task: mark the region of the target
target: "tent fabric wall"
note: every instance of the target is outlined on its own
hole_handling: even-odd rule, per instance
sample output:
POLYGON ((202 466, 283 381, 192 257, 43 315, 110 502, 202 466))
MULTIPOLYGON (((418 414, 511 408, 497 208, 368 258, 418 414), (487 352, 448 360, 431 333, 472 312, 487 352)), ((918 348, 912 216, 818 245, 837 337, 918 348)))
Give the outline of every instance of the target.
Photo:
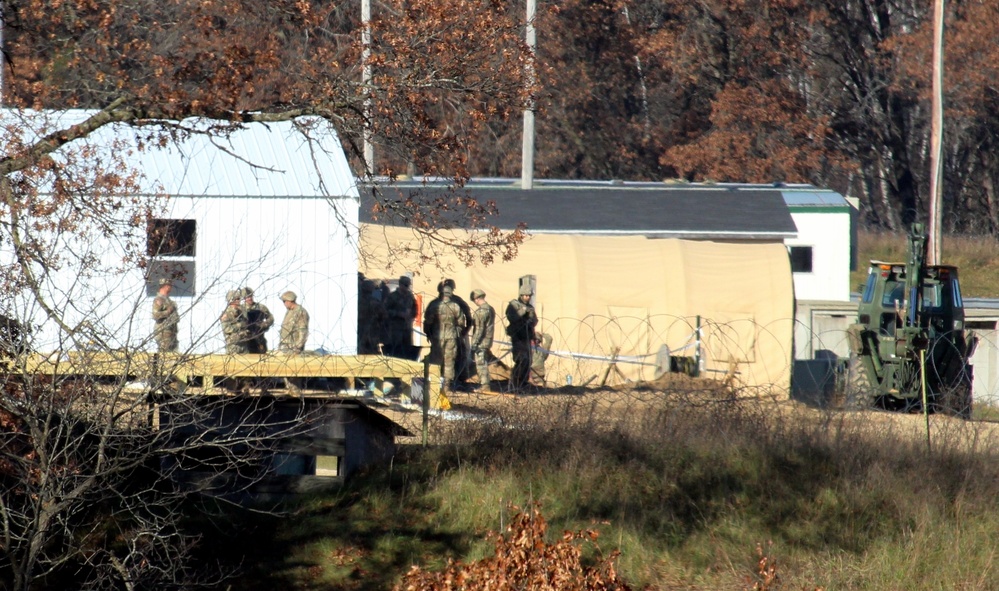
POLYGON ((482 288, 498 314, 495 353, 510 364, 502 315, 509 300, 516 297, 520 276, 536 276, 535 304, 540 320, 538 329, 554 338, 546 369, 549 382, 562 385, 570 375, 575 385, 597 376, 599 384, 616 350, 619 360, 610 383, 623 380, 644 381, 655 378, 656 357, 664 344, 673 355, 694 356, 698 316, 702 327, 701 350, 708 378, 730 375, 740 385, 788 390, 790 382, 793 318, 793 284, 786 248, 780 243, 728 243, 620 236, 538 234, 527 237, 513 261, 465 266, 455 255, 435 250, 432 262, 423 262, 415 252, 428 252, 429 245, 411 229, 361 223, 359 269, 368 278, 389 279, 411 271, 415 293, 422 293, 424 305, 436 296, 436 284, 446 276, 456 280, 458 294, 467 300, 471 289, 482 288))

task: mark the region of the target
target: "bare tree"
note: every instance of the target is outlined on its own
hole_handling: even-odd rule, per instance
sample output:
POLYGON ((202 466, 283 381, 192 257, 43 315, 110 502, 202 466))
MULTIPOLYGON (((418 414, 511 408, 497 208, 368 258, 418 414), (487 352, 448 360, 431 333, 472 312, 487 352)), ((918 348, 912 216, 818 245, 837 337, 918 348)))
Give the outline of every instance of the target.
MULTIPOLYGON (((129 151, 163 147, 196 133, 220 140, 247 124, 312 118, 336 129, 350 154, 360 159, 362 131, 369 128, 387 150, 378 169, 361 173, 393 173, 403 163, 414 161, 424 172, 464 179, 467 139, 486 122, 516 113, 530 92, 521 79, 524 54, 516 20, 500 3, 478 0, 444 4, 427 0, 385 3, 373 23, 372 83, 362 84, 359 27, 335 2, 284 0, 259 5, 222 0, 159 2, 148 0, 30 0, 0 4, 4 27, 6 82, 0 165, 0 298, 58 325, 65 340, 57 354, 47 359, 23 354, 20 337, 33 327, 9 320, 0 396, 0 581, 17 591, 70 582, 87 588, 185 588, 219 577, 217 569, 198 569, 189 556, 198 540, 182 528, 183 505, 218 482, 216 477, 192 481, 184 475, 225 471, 228 491, 253 482, 273 455, 277 438, 308 434, 314 409, 305 406, 291 415, 262 401, 235 414, 224 398, 213 403, 181 393, 168 362, 110 344, 115 331, 132 328, 72 323, 80 303, 69 293, 51 293, 49 275, 66 269, 90 278, 147 262, 140 236, 167 196, 136 196, 140 172, 129 167, 129 151), (101 131, 115 125, 131 125, 140 141, 137 146, 109 146, 101 131), (117 241, 121 259, 110 263, 88 246, 99 240, 117 241), (49 109, 88 108, 86 116, 68 123, 56 114, 39 126, 49 109), (115 370, 100 369, 110 358, 115 370), (41 110, 23 118, 26 108, 41 110)), ((521 233, 491 233, 491 248, 518 243, 521 233)), ((433 230, 433 211, 416 212, 422 231, 433 230)), ((303 125, 298 132, 307 135, 318 130, 303 125)), ((478 204, 459 201, 478 213, 478 204)), ((408 215, 394 202, 394 213, 408 215)))

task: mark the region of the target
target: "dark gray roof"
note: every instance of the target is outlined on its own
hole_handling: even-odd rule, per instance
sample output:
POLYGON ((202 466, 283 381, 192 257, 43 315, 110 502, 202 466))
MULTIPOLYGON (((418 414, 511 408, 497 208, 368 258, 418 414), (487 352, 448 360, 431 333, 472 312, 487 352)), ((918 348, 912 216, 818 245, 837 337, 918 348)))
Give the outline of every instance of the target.
MULTIPOLYGON (((532 190, 523 190, 511 183, 472 182, 453 193, 437 184, 427 185, 416 182, 400 182, 377 186, 384 202, 411 198, 418 203, 429 204, 438 198, 448 199, 459 195, 472 197, 481 203, 493 202, 498 210, 486 223, 505 229, 513 229, 523 222, 532 233, 555 233, 621 235, 633 234, 657 237, 774 240, 796 237, 797 231, 780 188, 767 185, 668 185, 660 183, 621 184, 601 183, 573 183, 536 185, 532 190)), ((391 216, 372 215, 372 186, 361 186, 361 221, 393 224, 391 216)))

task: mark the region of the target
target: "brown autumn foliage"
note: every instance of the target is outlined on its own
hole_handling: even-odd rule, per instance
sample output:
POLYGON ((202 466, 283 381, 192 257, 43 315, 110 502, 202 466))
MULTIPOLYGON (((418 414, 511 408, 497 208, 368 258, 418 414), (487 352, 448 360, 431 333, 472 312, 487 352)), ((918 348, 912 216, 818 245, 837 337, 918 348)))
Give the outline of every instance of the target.
POLYGON ((507 534, 490 534, 495 541, 495 554, 479 561, 467 564, 451 561, 442 572, 429 572, 415 565, 395 589, 399 591, 475 591, 491 589, 530 589, 538 591, 627 591, 631 588, 618 577, 614 564, 619 552, 614 552, 591 566, 584 566, 580 543, 594 543, 598 537, 597 531, 565 532, 560 539, 552 543, 545 541, 547 525, 537 504, 527 510, 518 510, 507 529, 507 534))
MULTIPOLYGON (((932 2, 900 1, 768 0, 750 3, 737 0, 709 0, 694 3, 671 0, 570 0, 541 6, 538 18, 539 59, 551 69, 542 81, 537 126, 537 174, 541 177, 652 180, 675 177, 732 182, 809 182, 860 198, 863 224, 896 230, 927 216, 929 183, 931 28, 932 2)), ((999 233, 999 198, 996 194, 996 134, 995 48, 981 40, 994 38, 999 30, 999 6, 986 2, 947 3, 945 52, 944 225, 949 232, 999 233)), ((482 131, 470 164, 473 174, 518 176, 521 126, 513 121, 493 123, 482 131)))
MULTIPOLYGON (((531 59, 523 44, 524 3, 469 0, 444 5, 426 0, 374 4, 370 85, 362 82, 359 9, 351 4, 284 0, 254 9, 229 0, 151 2, 147 0, 34 0, 5 8, 7 51, 12 63, 5 100, 33 106, 105 106, 127 94, 129 107, 141 114, 179 117, 193 113, 235 120, 308 111, 327 115, 356 156, 366 128, 377 143, 377 172, 399 173, 411 168, 427 174, 519 176, 522 127, 516 113, 530 96, 538 99, 536 174, 542 177, 653 180, 682 176, 691 180, 809 182, 860 197, 864 223, 893 230, 927 215, 929 174, 931 4, 916 1, 718 0, 692 3, 675 0, 571 0, 538 4, 538 87, 525 88, 525 67, 531 59)), ((999 233, 994 154, 996 132, 995 51, 987 42, 999 30, 999 9, 990 2, 947 3, 944 225, 950 231, 999 233)))
MULTIPOLYGON (((487 0, 383 2, 371 26, 371 80, 362 79, 363 40, 356 10, 337 3, 297 0, 258 3, 229 0, 28 0, 0 2, 3 28, 3 109, 0 125, 0 302, 22 301, 56 323, 67 336, 66 347, 110 347, 86 340, 86 324, 64 319, 93 311, 77 310, 43 288, 48 272, 68 266, 81 277, 116 266, 142 267, 147 253, 141 237, 160 196, 138 195, 138 173, 128 166, 128 148, 94 138, 108 125, 130 125, 143 146, 163 146, 196 133, 220 142, 245 123, 296 120, 296 129, 307 140, 328 128, 335 128, 357 165, 362 135, 369 130, 384 150, 377 172, 390 172, 408 163, 461 180, 467 172, 467 143, 485 122, 515 113, 533 91, 522 80, 528 58, 517 31, 521 24, 503 3, 487 0), (108 262, 76 246, 100 238, 128 241, 122 260, 108 262), (88 108, 63 120, 57 109, 88 108)), ((101 385, 99 399, 90 401, 91 383, 68 389, 65 384, 37 379, 14 361, 0 376, 0 525, 4 533, 0 586, 13 589, 62 588, 169 589, 211 584, 228 574, 199 569, 189 554, 198 538, 181 531, 188 491, 170 486, 163 454, 190 451, 183 429, 206 434, 200 409, 185 409, 187 421, 171 434, 143 423, 149 401, 131 391, 125 382, 101 385)), ((251 456, 271 443, 255 425, 246 425, 247 438, 230 438, 213 447, 213 463, 235 474, 253 473, 251 456)), ((517 247, 519 233, 492 233, 483 256, 517 247)), ((437 226, 433 210, 419 215, 399 209, 396 214, 419 220, 429 236, 437 226)), ((483 222, 474 202, 455 201, 450 210, 467 208, 466 226, 483 222)), ((147 385, 154 392, 170 382, 147 385)))
MULTIPOLYGON (((10 66, 4 77, 4 101, 7 106, 40 109, 87 108, 101 111, 83 124, 63 130, 58 123, 31 132, 44 140, 21 146, 9 141, 0 159, 0 175, 42 175, 32 171, 47 166, 62 179, 89 178, 50 157, 72 141, 77 146, 106 124, 128 124, 140 129, 148 145, 163 145, 192 132, 221 137, 244 122, 286 120, 308 115, 317 116, 336 129, 360 173, 395 173, 411 163, 426 172, 462 180, 467 174, 468 143, 485 124, 517 112, 534 90, 524 83, 525 64, 530 60, 518 33, 523 21, 504 3, 487 0, 460 0, 446 5, 428 0, 412 0, 381 3, 371 23, 370 80, 363 79, 362 51, 365 45, 357 11, 340 4, 306 0, 281 0, 260 5, 229 0, 167 0, 32 0, 3 4, 4 50, 10 66), (382 155, 375 171, 363 170, 361 140, 369 132, 382 155), (183 123, 189 117, 208 117, 219 123, 206 131, 183 123)), ((101 171, 87 200, 70 186, 52 193, 50 209, 80 210, 88 220, 124 205, 130 192, 129 173, 120 162, 95 162, 91 168, 101 171)), ((0 203, 0 215, 12 221, 22 204, 37 197, 41 182, 9 185, 10 196, 0 203)), ((515 246, 522 238, 515 233, 498 233, 490 241, 500 253, 515 246)), ((395 213, 431 229, 440 225, 431 213, 399 211, 395 213)), ((467 208, 474 227, 487 227, 473 202, 454 200, 451 209, 467 208)), ((96 231, 94 224, 67 227, 83 237, 96 231)), ((8 138, 23 136, 23 127, 8 129, 8 138)), ((138 215, 128 222, 140 227, 146 220, 138 215)), ((46 212, 33 208, 34 218, 43 219, 46 212)))

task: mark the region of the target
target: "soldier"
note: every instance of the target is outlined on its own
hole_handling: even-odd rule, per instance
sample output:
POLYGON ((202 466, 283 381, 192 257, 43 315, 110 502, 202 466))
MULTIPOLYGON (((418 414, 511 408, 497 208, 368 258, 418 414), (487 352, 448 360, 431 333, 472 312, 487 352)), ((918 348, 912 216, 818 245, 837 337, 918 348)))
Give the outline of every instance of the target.
POLYGON ((471 335, 470 347, 474 357, 481 391, 491 391, 489 364, 492 354, 490 350, 493 341, 495 322, 495 312, 491 305, 486 302, 486 293, 480 289, 475 289, 470 293, 470 298, 478 307, 473 313, 474 329, 471 335))
POLYGON ((536 348, 535 346, 532 353, 531 374, 536 380, 543 384, 546 377, 546 369, 545 365, 550 352, 553 339, 552 335, 536 331, 536 348))
POLYGON ((160 278, 157 296, 153 299, 152 312, 152 317, 154 321, 154 337, 159 352, 174 352, 178 350, 178 334, 179 316, 176 305, 169 296, 172 290, 172 281, 168 278, 160 278))
POLYGON ((419 314, 416 299, 411 290, 411 279, 407 276, 400 276, 397 289, 387 296, 385 305, 387 317, 386 324, 386 355, 408 359, 414 359, 413 355, 412 332, 413 325, 419 314))
POLYGON ((438 345, 439 341, 438 334, 438 309, 443 297, 444 280, 437 284, 437 290, 438 296, 428 303, 424 312, 423 329, 431 346, 430 350, 427 357, 433 363, 441 363, 441 352, 438 345))
POLYGON ((366 279, 362 282, 358 302, 357 346, 359 354, 380 354, 379 344, 383 341, 383 335, 386 319, 386 310, 379 298, 375 298, 376 286, 374 281, 366 279))
MULTIPOLYGON (((471 309, 467 302, 458 295, 452 295, 452 299, 459 307, 464 318, 464 327, 459 334, 458 343, 458 350, 455 360, 455 369, 456 379, 459 384, 464 385, 469 376, 469 351, 470 351, 468 334, 472 327, 473 321, 471 309)), ((454 291, 456 288, 455 280, 448 278, 443 281, 443 285, 448 286, 454 291)))
POLYGON ((255 302, 253 289, 245 286, 242 290, 243 304, 242 308, 247 320, 247 328, 249 332, 249 338, 247 342, 248 353, 261 354, 266 354, 268 350, 265 333, 270 329, 274 322, 274 317, 265 305, 255 302))
POLYGON ((240 289, 227 292, 227 306, 220 317, 220 321, 225 341, 226 353, 231 354, 244 354, 248 352, 249 329, 246 316, 240 305, 241 295, 240 289))
POLYGON ((530 286, 525 284, 520 287, 518 298, 509 302, 505 312, 508 323, 507 332, 511 339, 514 362, 514 367, 511 372, 510 383, 512 388, 521 389, 529 384, 530 372, 532 361, 531 347, 536 342, 535 327, 538 321, 534 307, 530 303, 533 292, 530 286))
POLYGON ((451 299, 453 295, 453 288, 445 284, 442 289, 442 296, 436 312, 438 328, 436 332, 438 340, 438 349, 442 354, 441 363, 445 389, 453 389, 455 377, 455 359, 458 353, 458 340, 465 327, 465 318, 459 306, 451 299))
POLYGON ((297 296, 294 292, 286 291, 280 297, 286 309, 286 313, 281 326, 279 350, 284 353, 302 353, 309 333, 309 314, 301 305, 297 304, 297 296))

